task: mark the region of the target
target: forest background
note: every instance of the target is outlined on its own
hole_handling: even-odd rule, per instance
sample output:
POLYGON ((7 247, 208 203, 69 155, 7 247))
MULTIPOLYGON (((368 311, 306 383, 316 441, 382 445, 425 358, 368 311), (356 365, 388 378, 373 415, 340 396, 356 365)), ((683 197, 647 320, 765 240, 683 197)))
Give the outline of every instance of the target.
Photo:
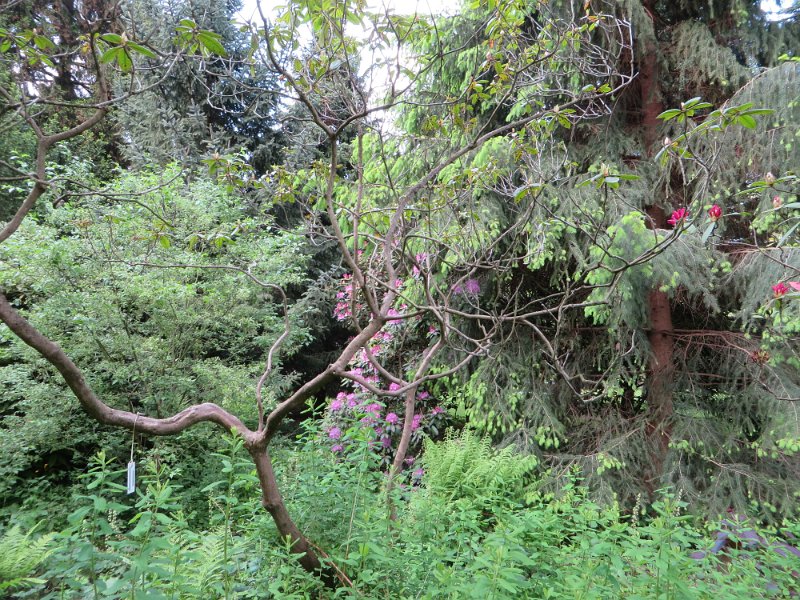
POLYGON ((220 0, 8 0, 0 14, 0 448, 0 591, 18 598, 356 597, 599 598, 789 597, 797 587, 797 504, 800 482, 798 186, 798 8, 793 3, 767 13, 759 2, 562 1, 474 0, 448 16, 392 13, 357 1, 305 0, 242 21, 238 2, 220 0))

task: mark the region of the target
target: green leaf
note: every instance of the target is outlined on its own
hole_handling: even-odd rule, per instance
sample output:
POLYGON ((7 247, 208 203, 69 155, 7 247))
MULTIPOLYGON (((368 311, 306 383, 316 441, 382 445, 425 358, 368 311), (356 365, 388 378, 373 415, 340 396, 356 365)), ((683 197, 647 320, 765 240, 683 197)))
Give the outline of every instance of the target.
POLYGON ((784 244, 791 236, 795 231, 800 223, 800 221, 799 221, 793 225, 782 237, 779 241, 777 245, 780 246, 784 244))
POLYGON ((714 230, 716 226, 716 223, 710 223, 705 230, 702 236, 702 243, 706 243, 709 238, 714 230))
POLYGON ((116 60, 116 55, 120 52, 125 52, 122 48, 118 47, 114 47, 101 54, 100 59, 100 63, 105 63, 112 62, 116 60))
POLYGON ((133 64, 129 54, 125 48, 122 47, 118 49, 120 51, 116 56, 117 63, 120 69, 124 72, 129 72, 132 70, 133 64))
POLYGON ((670 109, 659 114, 657 118, 667 121, 673 119, 682 113, 677 109, 670 109))
POLYGON ((56 48, 55 44, 51 40, 46 37, 40 35, 36 35, 33 39, 34 44, 38 49, 43 51, 47 50, 51 50, 56 48))
POLYGON ((212 32, 202 31, 197 34, 197 39, 200 43, 208 52, 221 56, 228 56, 223 46, 219 41, 221 36, 212 32))
POLYGON ((127 47, 138 53, 143 55, 149 58, 157 58, 156 53, 149 49, 137 43, 133 42, 128 42, 127 47))
POLYGON ((116 45, 118 46, 122 44, 122 40, 121 36, 117 34, 110 33, 108 34, 104 34, 100 36, 102 40, 110 44, 116 45))
POLYGON ((737 122, 741 125, 749 129, 755 129, 757 124, 755 119, 751 116, 747 114, 743 114, 738 117, 737 122))

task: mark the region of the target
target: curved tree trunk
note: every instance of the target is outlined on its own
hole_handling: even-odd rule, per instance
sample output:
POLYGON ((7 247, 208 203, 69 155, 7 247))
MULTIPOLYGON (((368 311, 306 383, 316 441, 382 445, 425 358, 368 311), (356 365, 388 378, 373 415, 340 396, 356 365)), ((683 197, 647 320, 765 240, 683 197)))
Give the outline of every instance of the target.
POLYGON ((0 290, 0 321, 24 342, 35 350, 59 371, 85 411, 98 422, 157 436, 175 435, 196 424, 204 422, 215 423, 227 431, 233 430, 244 438, 246 446, 254 462, 262 490, 262 504, 271 515, 279 532, 291 540, 294 548, 300 556, 298 560, 307 571, 321 576, 326 585, 335 585, 335 578, 327 571, 323 570, 320 561, 289 515, 277 486, 271 461, 266 449, 266 441, 263 436, 248 429, 239 419, 216 404, 206 403, 192 406, 170 417, 164 418, 154 418, 112 408, 103 402, 92 390, 81 371, 59 346, 41 333, 11 306, 4 294, 0 290))
POLYGON ((311 548, 308 542, 289 515, 282 497, 278 488, 270 456, 265 447, 256 446, 247 448, 254 462, 262 491, 262 505, 270 514, 280 534, 291 541, 293 551, 299 555, 299 561, 306 570, 313 573, 322 572, 322 566, 318 558, 311 548))

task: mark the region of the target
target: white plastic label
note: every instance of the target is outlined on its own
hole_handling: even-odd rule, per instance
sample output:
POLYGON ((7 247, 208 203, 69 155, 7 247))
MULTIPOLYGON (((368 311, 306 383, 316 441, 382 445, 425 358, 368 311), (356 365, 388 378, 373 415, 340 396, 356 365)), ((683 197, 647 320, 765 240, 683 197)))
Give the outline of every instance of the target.
POLYGON ((127 468, 127 494, 131 494, 135 493, 136 479, 136 465, 135 461, 129 461, 127 468))

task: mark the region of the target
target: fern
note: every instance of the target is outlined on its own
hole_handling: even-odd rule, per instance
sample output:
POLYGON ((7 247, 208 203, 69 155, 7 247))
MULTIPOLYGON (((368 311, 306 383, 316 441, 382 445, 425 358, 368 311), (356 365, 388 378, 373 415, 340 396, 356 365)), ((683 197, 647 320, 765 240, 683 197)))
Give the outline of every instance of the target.
POLYGON ((464 501, 475 506, 492 507, 498 502, 520 502, 523 497, 526 477, 535 467, 538 462, 534 456, 521 456, 510 446, 500 450, 493 449, 489 439, 480 437, 471 430, 463 430, 458 436, 449 430, 444 441, 437 443, 427 440, 425 444, 424 463, 426 474, 426 483, 429 493, 447 502, 464 501))
POLYGON ((0 539, 0 593, 33 586, 44 582, 42 580, 31 576, 40 564, 45 561, 54 550, 51 545, 54 536, 52 533, 40 536, 34 539, 32 535, 36 527, 24 534, 18 524, 8 530, 0 539))
POLYGON ((225 539, 226 533, 222 526, 213 530, 195 534, 193 532, 177 530, 171 541, 174 547, 180 548, 177 554, 173 576, 173 584, 180 589, 182 598, 201 598, 216 597, 222 593, 226 567, 225 554, 225 539))

